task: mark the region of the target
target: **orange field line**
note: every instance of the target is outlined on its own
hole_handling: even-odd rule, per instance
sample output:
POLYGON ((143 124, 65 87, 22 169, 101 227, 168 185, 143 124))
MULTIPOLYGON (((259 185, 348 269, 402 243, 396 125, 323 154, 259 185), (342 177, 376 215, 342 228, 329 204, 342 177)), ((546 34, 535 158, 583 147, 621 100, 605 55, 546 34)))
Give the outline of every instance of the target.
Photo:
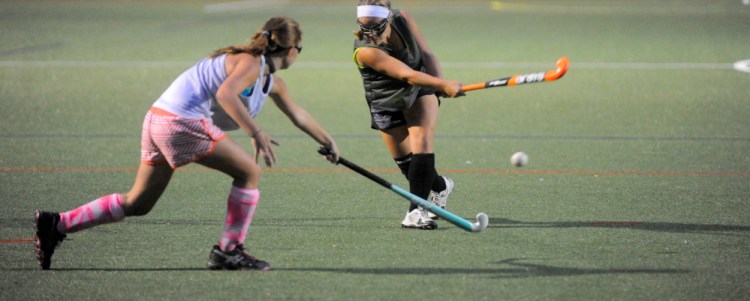
POLYGON ((0 240, 0 243, 24 243, 33 242, 34 239, 32 238, 23 238, 19 239, 8 239, 0 240))
MULTIPOLYGON (((521 174, 558 175, 665 175, 670 176, 684 175, 707 176, 735 176, 746 177, 750 176, 750 172, 712 171, 627 171, 585 170, 543 170, 521 169, 441 169, 440 173, 488 173, 521 174)), ((133 172, 137 171, 137 167, 123 168, 98 168, 76 167, 0 167, 0 172, 68 172, 72 171, 93 172, 133 172)), ((344 168, 265 168, 265 172, 315 173, 346 172, 352 172, 344 168)), ((183 167, 176 170, 185 172, 198 171, 211 171, 211 169, 200 167, 183 167)), ((396 169, 370 169, 375 173, 396 173, 401 171, 396 169)))

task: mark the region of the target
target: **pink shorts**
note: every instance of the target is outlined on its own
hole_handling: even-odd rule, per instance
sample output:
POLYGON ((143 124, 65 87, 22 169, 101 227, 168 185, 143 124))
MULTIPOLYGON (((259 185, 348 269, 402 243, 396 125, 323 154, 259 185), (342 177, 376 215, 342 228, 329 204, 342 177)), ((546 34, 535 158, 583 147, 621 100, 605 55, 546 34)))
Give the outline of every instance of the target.
POLYGON ((152 108, 147 114, 143 124, 141 140, 141 161, 148 165, 169 164, 173 169, 201 159, 213 152, 216 142, 225 138, 226 134, 209 120, 202 118, 191 118, 181 117, 159 109, 152 108))

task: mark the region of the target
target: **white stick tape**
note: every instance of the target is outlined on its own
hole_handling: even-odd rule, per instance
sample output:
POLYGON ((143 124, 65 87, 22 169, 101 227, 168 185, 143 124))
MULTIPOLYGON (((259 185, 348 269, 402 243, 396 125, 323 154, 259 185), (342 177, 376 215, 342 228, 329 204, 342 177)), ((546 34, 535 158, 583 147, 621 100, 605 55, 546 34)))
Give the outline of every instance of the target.
POLYGON ((390 11, 387 7, 372 5, 364 5, 360 6, 357 6, 357 18, 364 17, 371 17, 386 18, 390 15, 390 11))
POLYGON ((734 69, 738 70, 736 71, 746 72, 750 73, 750 60, 742 60, 744 61, 739 61, 734 63, 734 69))

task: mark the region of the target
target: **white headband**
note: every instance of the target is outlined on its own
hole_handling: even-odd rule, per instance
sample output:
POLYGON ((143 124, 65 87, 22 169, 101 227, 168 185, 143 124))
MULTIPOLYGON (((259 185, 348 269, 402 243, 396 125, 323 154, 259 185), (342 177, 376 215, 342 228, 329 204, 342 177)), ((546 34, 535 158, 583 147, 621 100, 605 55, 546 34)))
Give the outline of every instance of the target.
POLYGON ((390 15, 390 10, 386 7, 374 5, 364 5, 360 6, 357 6, 357 18, 364 17, 371 17, 386 18, 390 15))

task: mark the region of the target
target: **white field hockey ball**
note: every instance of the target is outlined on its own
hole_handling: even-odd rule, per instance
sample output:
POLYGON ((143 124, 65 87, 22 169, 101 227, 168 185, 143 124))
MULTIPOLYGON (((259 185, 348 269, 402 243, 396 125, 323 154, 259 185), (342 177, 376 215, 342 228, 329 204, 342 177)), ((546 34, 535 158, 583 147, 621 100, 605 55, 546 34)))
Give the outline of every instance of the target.
POLYGON ((529 160, 529 158, 527 154, 523 152, 516 152, 511 156, 510 160, 511 164, 517 167, 521 167, 527 164, 529 160))

